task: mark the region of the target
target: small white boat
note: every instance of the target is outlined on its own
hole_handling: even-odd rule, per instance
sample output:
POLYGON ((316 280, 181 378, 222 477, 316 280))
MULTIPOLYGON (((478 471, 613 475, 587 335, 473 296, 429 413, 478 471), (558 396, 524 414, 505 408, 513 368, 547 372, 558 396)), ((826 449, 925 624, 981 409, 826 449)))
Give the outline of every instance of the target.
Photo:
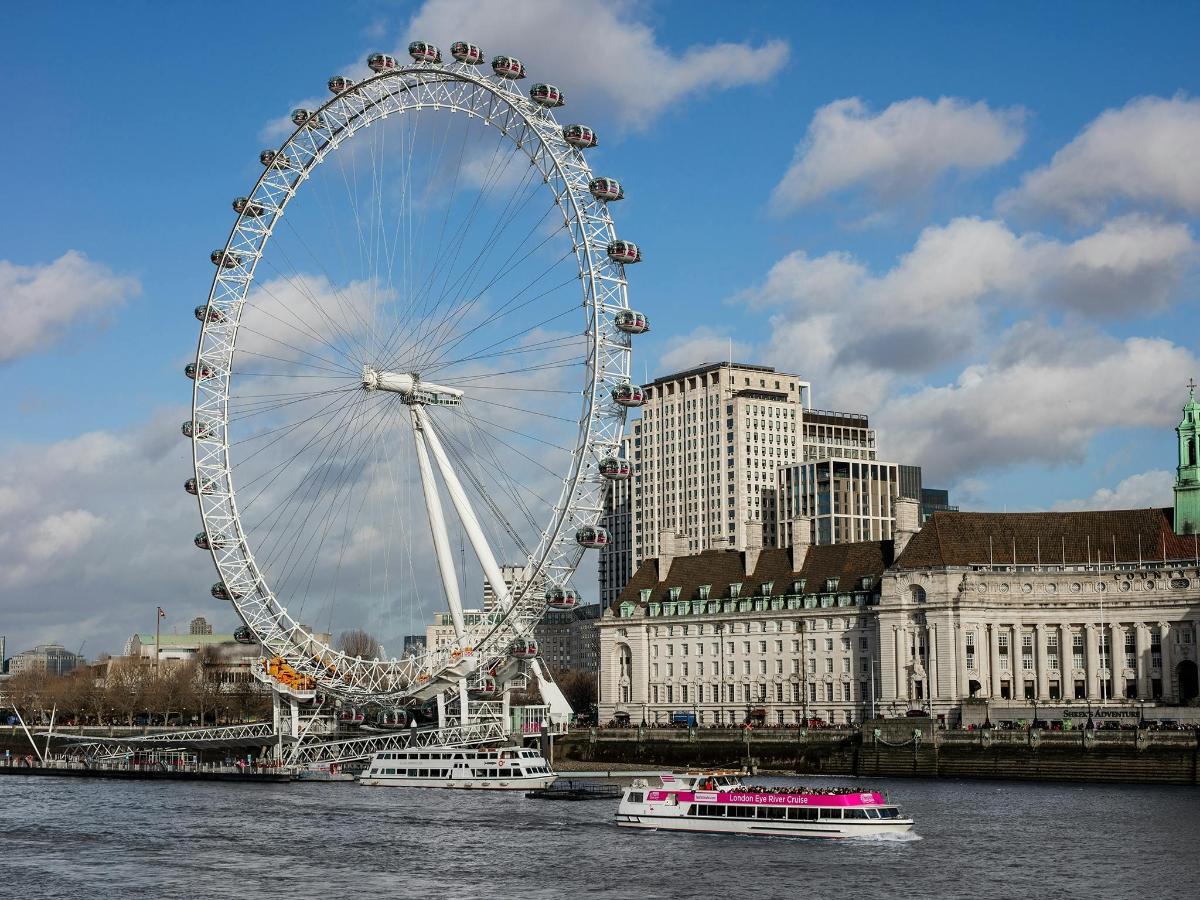
POLYGON ((472 789, 479 790, 525 790, 548 787, 558 777, 537 750, 516 748, 489 749, 461 747, 457 748, 430 748, 382 751, 375 754, 368 767, 358 778, 362 785, 381 786, 472 789))
POLYGON ((634 828, 817 838, 843 838, 909 832, 914 823, 879 792, 845 788, 782 788, 745 785, 738 772, 714 771, 661 776, 661 786, 651 787, 645 779, 638 779, 624 791, 616 817, 618 826, 634 828))

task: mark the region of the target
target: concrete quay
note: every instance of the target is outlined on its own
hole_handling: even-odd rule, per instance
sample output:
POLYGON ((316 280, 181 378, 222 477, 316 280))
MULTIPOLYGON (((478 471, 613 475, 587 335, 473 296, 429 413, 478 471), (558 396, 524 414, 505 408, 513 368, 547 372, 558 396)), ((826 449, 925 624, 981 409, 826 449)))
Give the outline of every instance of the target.
POLYGON ((868 723, 862 730, 777 728, 749 729, 695 728, 589 729, 555 739, 555 761, 599 771, 623 765, 666 768, 755 766, 759 771, 802 775, 957 778, 994 778, 1029 780, 1199 785, 1197 733, 1193 731, 1109 730, 1050 731, 1041 729, 1011 730, 938 731, 928 720, 891 719, 868 723))

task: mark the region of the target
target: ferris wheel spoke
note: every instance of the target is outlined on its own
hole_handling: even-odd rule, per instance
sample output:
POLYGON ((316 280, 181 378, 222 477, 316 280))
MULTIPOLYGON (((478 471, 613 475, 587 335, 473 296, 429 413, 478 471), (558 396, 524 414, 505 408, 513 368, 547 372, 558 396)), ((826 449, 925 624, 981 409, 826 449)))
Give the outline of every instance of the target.
MULTIPOLYGON (((352 374, 353 370, 336 361, 327 359, 281 339, 244 324, 239 324, 239 331, 244 331, 262 339, 278 345, 324 364, 320 366, 315 365, 260 353, 254 354, 264 358, 275 359, 283 363, 305 365, 309 368, 332 372, 342 375, 352 374)), ((253 351, 238 349, 242 353, 253 353, 253 351)))
MULTIPOLYGON (((458 346, 478 332, 506 316, 513 316, 533 303, 555 294, 570 284, 578 280, 578 273, 572 273, 562 282, 553 286, 538 294, 525 296, 534 286, 565 260, 573 256, 573 251, 569 249, 561 257, 510 296, 485 318, 457 334, 452 333, 439 342, 429 347, 425 354, 434 361, 455 350, 458 346), (526 298, 518 303, 522 296, 526 298)), ((579 308, 577 303, 572 303, 569 307, 547 320, 551 321, 579 308)), ((540 325, 524 326, 515 337, 528 332, 540 325)))
MULTIPOLYGON (((542 341, 520 344, 505 350, 495 350, 538 330, 548 324, 564 317, 572 312, 578 312, 578 305, 573 305, 554 315, 519 330, 482 347, 472 354, 458 358, 446 359, 444 353, 422 369, 423 373, 429 374, 451 366, 500 356, 513 355, 540 350, 553 349, 573 343, 580 343, 586 338, 585 334, 575 334, 546 339, 542 341)), ((468 334, 478 330, 483 326, 475 326, 468 334)))
MULTIPOLYGON (((316 516, 318 521, 329 523, 336 520, 340 514, 339 507, 358 492, 363 494, 364 499, 371 494, 366 479, 353 477, 353 471, 363 460, 377 449, 378 443, 375 438, 393 410, 385 406, 378 411, 374 419, 364 426, 370 432, 364 435, 360 427, 359 434, 361 438, 327 491, 328 475, 333 466, 325 466, 320 485, 315 489, 311 503, 302 501, 295 504, 291 518, 282 533, 278 548, 287 547, 287 555, 281 557, 278 552, 267 562, 283 573, 280 584, 280 591, 285 593, 297 569, 293 563, 298 558, 310 558, 314 567, 319 564, 324 536, 314 550, 311 543, 317 539, 318 532, 312 530, 302 544, 300 529, 304 523, 293 529, 292 524, 301 508, 312 506, 308 514, 316 516), (286 546, 282 540, 293 533, 297 535, 286 546)), ((322 531, 323 536, 329 534, 327 528, 322 531)))
MULTIPOLYGON (((482 296, 552 240, 556 236, 556 232, 551 232, 541 241, 529 247, 526 252, 514 261, 517 252, 536 231, 545 218, 544 214, 501 265, 501 271, 494 276, 466 302, 453 307, 454 312, 426 330, 418 339, 418 345, 428 339, 445 341, 447 329, 452 331, 475 306, 482 296)), ((462 290, 458 294, 459 301, 472 288, 477 276, 476 271, 470 278, 462 283, 462 290)), ((487 257, 496 245, 493 241, 487 248, 487 257)), ((534 279, 534 283, 544 277, 544 273, 534 279)), ((549 268, 553 268, 560 260, 556 260, 549 268)), ((501 230, 507 229, 507 221, 501 230)), ((551 207, 547 214, 555 208, 551 207)), ((434 321, 430 316, 430 323, 434 321)))
POLYGON ((447 284, 456 269, 458 258, 477 216, 480 206, 489 195, 503 173, 504 157, 498 153, 506 141, 501 134, 497 139, 493 154, 477 195, 469 210, 464 214, 457 230, 448 244, 440 245, 428 275, 423 281, 418 293, 419 301, 399 316, 381 350, 381 355, 398 355, 393 352, 394 342, 415 322, 431 320, 445 297, 447 284), (451 246, 453 250, 447 264, 442 264, 451 246), (428 301, 435 296, 439 298, 431 308, 428 301), (440 280, 441 288, 435 287, 440 280))
POLYGON ((261 400, 251 403, 240 402, 235 403, 232 397, 229 406, 230 414, 229 421, 240 421, 257 416, 276 412, 318 398, 336 394, 340 395, 359 390, 361 386, 357 384, 351 387, 343 387, 321 391, 275 396, 289 399, 276 399, 271 401, 261 400))
MULTIPOLYGON (((455 330, 485 294, 511 272, 517 264, 507 270, 500 272, 487 284, 465 305, 456 310, 455 314, 437 327, 429 337, 434 343, 422 351, 421 364, 428 362, 442 348, 456 339, 455 330)), ((502 312, 506 313, 513 309, 512 304, 544 278, 564 259, 571 255, 569 251, 563 257, 553 263, 516 292, 512 297, 505 301, 502 312)), ((464 339, 480 330, 482 323, 478 323, 460 334, 464 339)), ((552 238, 551 234, 540 244, 530 249, 525 258, 538 250, 552 238)), ((521 304, 518 309, 528 304, 521 304)))
MULTIPOLYGON (((487 442, 485 446, 491 443, 500 445, 536 467, 541 469, 549 475, 560 478, 562 474, 546 466, 544 462, 528 455, 523 450, 506 440, 501 436, 490 430, 473 417, 469 417, 470 424, 487 442)), ((521 488, 549 506, 554 505, 538 495, 520 481, 516 482, 521 488)))

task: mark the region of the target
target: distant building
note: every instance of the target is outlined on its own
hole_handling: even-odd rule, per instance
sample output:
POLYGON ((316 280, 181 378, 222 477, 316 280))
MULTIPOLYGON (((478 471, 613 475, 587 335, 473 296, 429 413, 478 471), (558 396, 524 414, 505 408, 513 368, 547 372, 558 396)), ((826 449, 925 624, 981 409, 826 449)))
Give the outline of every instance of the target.
POLYGON ((598 603, 571 610, 563 611, 548 611, 536 627, 534 633, 540 657, 553 673, 576 670, 594 674, 598 671, 599 659, 599 638, 595 623, 600 619, 602 608, 598 603))
POLYGON ((959 507, 950 505, 949 500, 949 491, 942 489, 922 488, 920 495, 920 508, 921 522, 925 524, 935 512, 942 511, 957 512, 959 507))
MULTIPOLYGON (((167 633, 158 635, 158 660, 160 664, 171 665, 198 659, 204 653, 204 659, 213 669, 215 679, 223 685, 259 684, 252 671, 258 665, 262 652, 260 644, 244 644, 237 642, 232 634, 212 634, 210 628, 208 632, 183 634, 167 633)), ((126 641, 124 658, 146 660, 152 665, 155 659, 156 638, 154 634, 135 633, 126 641)), ((111 663, 119 663, 121 658, 112 658, 111 663)))
POLYGON ((780 468, 778 472, 778 512, 774 526, 776 534, 764 542, 766 546, 788 547, 793 542, 794 520, 802 516, 810 522, 811 531, 806 541, 817 545, 891 539, 895 525, 895 500, 901 496, 900 469, 907 468, 874 459, 845 457, 834 453, 819 458, 780 468))
POLYGON ((211 635, 213 631, 212 627, 203 616, 199 616, 191 620, 189 627, 189 634, 194 635, 211 635))
POLYGON ((15 655, 9 662, 9 675, 16 675, 37 672, 55 675, 66 675, 85 662, 83 657, 67 650, 63 646, 56 644, 44 644, 15 655))
MULTIPOLYGON (((518 592, 527 579, 525 566, 503 565, 500 568, 501 576, 511 596, 518 592)), ((482 603, 484 612, 490 612, 495 605, 495 594, 490 582, 484 577, 482 592, 482 603)))

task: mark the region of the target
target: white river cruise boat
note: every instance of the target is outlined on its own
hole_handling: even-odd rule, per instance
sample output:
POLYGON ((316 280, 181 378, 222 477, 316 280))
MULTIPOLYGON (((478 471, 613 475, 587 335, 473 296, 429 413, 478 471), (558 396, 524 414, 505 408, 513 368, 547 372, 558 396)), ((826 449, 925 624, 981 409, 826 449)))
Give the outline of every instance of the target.
POLYGON ((381 751, 376 753, 359 779, 361 785, 489 790, 522 790, 548 787, 558 777, 537 750, 517 748, 490 749, 462 747, 458 748, 430 748, 381 751))
POLYGON ((640 778, 624 791, 616 817, 618 826, 635 828, 818 838, 849 838, 910 831, 914 823, 879 792, 840 788, 790 788, 746 786, 737 772, 714 771, 661 776, 661 786, 651 788, 646 780, 640 778))

